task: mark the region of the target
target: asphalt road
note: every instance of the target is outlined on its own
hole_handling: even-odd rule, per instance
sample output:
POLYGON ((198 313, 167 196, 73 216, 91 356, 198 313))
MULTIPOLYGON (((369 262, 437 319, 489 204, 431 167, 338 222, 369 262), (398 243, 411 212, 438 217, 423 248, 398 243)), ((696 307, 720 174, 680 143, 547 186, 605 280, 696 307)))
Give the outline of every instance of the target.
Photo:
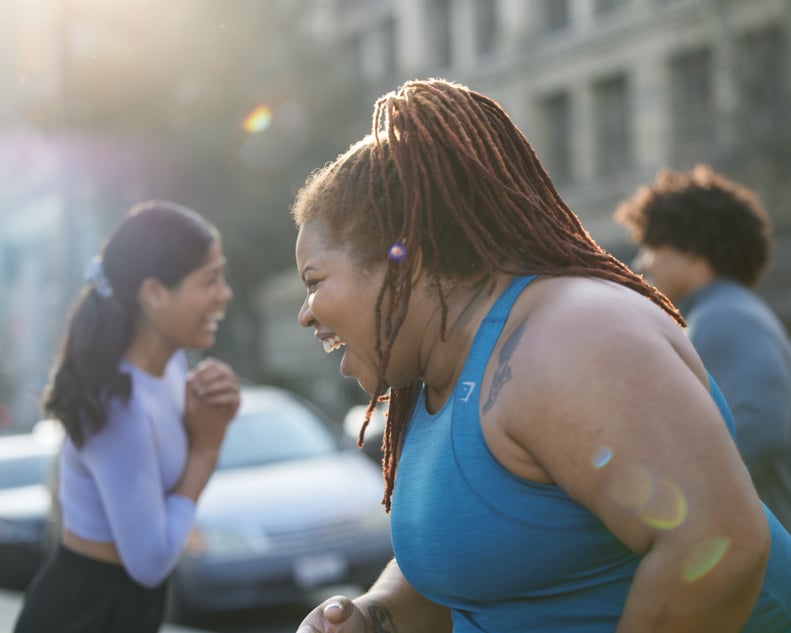
MULTIPOLYGON (((172 633, 186 631, 193 633, 295 633, 299 624, 309 611, 330 595, 341 593, 351 596, 357 595, 360 591, 359 587, 349 586, 338 586, 318 592, 308 598, 304 604, 292 605, 272 608, 203 616, 197 621, 189 623, 186 627, 167 625, 163 628, 163 633, 172 633)), ((22 593, 0 588, 0 631, 11 631, 21 605, 22 593)))
POLYGON ((295 633, 298 625, 310 609, 306 606, 302 607, 298 606, 277 608, 211 616, 204 617, 190 625, 212 633, 295 633))
POLYGON ((295 633, 298 626, 304 617, 318 604, 331 595, 344 594, 353 597, 357 595, 363 590, 359 587, 351 585, 344 585, 319 590, 310 595, 304 603, 280 607, 206 616, 201 617, 198 621, 190 623, 190 626, 212 633, 295 633))

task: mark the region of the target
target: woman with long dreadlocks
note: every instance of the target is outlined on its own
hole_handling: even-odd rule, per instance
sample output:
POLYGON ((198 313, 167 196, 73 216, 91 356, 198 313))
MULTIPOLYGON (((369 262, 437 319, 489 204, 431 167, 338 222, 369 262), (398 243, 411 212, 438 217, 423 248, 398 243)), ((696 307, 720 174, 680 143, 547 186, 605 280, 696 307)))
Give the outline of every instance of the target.
POLYGON ((301 624, 300 633, 453 632, 778 632, 791 632, 791 538, 760 503, 732 439, 732 420, 722 397, 685 336, 682 316, 662 294, 600 248, 560 197, 526 139, 496 102, 463 86, 441 80, 411 81, 376 102, 372 133, 310 177, 291 209, 299 230, 295 260, 308 293, 298 318, 330 351, 345 347, 340 369, 371 395, 368 418, 379 400, 389 401, 387 427, 383 444, 384 504, 390 511, 395 558, 371 589, 353 601, 338 595, 318 606, 301 624))

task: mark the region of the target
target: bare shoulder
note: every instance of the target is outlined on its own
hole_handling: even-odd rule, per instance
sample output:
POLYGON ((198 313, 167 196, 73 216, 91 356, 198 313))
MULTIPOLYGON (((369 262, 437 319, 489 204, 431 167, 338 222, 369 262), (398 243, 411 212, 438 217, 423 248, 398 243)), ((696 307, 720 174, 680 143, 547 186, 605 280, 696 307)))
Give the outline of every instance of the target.
POLYGON ((539 363, 543 370, 538 374, 551 380, 554 370, 566 375, 579 371, 606 368, 611 375, 620 369, 628 369, 634 362, 643 366, 650 358, 680 361, 704 382, 706 374, 684 331, 671 317, 648 298, 630 289, 615 283, 592 278, 570 277, 566 278, 549 278, 535 282, 534 294, 525 296, 520 308, 525 312, 525 344, 520 350, 519 361, 529 364, 539 363))
POLYGON ((568 438, 575 437, 575 447, 595 452, 601 434, 621 434, 617 426, 647 424, 673 413, 666 394, 693 390, 700 398, 707 395, 705 370, 685 334, 675 321, 648 298, 618 284, 589 278, 537 279, 517 301, 491 358, 484 379, 482 408, 484 431, 494 453, 513 471, 532 480, 556 481, 559 474, 551 472, 551 465, 560 454, 568 455, 568 438), (638 413, 651 406, 651 416, 638 413))
POLYGON ((517 301, 488 367, 482 393, 498 392, 490 411, 482 411, 483 432, 491 451, 505 468, 526 479, 554 483, 601 518, 605 524, 636 552, 646 552, 659 532, 640 513, 658 511, 663 520, 675 520, 676 504, 658 509, 621 498, 621 482, 643 480, 683 493, 684 506, 718 517, 732 492, 749 498, 749 484, 741 459, 709 392, 705 370, 680 327, 650 300, 628 289, 603 281, 570 278, 539 281, 517 301))
POLYGON ((568 397, 588 389, 601 389, 605 383, 610 389, 617 385, 633 385, 635 381, 677 365, 690 370, 703 382, 706 374, 684 332, 673 319, 645 296, 615 283, 590 278, 566 277, 538 279, 519 297, 513 308, 487 368, 483 386, 486 397, 482 411, 515 409, 551 409, 557 400, 567 405, 568 397))

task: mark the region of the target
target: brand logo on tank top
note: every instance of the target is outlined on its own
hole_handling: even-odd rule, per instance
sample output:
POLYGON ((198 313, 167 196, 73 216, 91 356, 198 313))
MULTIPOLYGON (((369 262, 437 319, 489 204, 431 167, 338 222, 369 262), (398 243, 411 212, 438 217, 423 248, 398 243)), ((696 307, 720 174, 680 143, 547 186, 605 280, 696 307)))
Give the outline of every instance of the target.
POLYGON ((471 396, 476 386, 476 382, 461 382, 462 389, 462 393, 460 397, 461 401, 466 403, 471 396))

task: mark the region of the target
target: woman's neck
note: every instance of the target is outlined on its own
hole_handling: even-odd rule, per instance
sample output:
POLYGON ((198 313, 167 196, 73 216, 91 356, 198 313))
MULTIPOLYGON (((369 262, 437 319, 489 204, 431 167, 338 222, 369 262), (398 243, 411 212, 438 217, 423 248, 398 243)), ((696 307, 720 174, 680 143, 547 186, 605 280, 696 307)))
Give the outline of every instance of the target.
POLYGON ((166 367, 176 348, 165 344, 160 337, 151 336, 141 332, 137 334, 124 354, 126 360, 136 367, 154 376, 160 377, 164 374, 166 367))
POLYGON ((430 327, 426 328, 426 338, 423 348, 427 350, 423 367, 422 378, 426 386, 426 404, 430 411, 437 411, 450 395, 461 373, 474 338, 479 326, 510 277, 499 275, 495 278, 487 277, 452 288, 445 299, 448 307, 444 339, 441 330, 441 309, 438 308, 431 320, 430 327))

